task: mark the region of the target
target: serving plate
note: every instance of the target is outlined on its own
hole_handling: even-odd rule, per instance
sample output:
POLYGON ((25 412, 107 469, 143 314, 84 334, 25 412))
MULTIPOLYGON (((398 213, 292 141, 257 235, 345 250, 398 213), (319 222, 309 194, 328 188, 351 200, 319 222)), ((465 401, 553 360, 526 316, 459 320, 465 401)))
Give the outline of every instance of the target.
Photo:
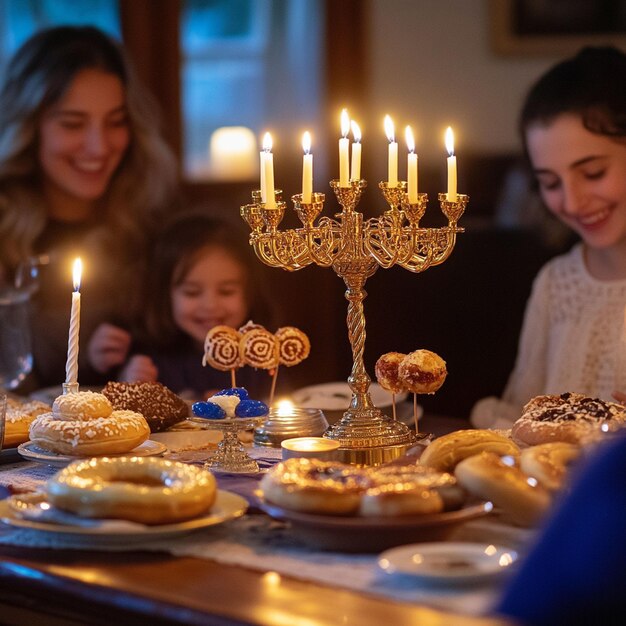
POLYGON ((511 570, 518 559, 518 553, 510 548, 488 544, 461 542, 433 542, 399 546, 383 552, 378 559, 378 566, 389 574, 399 574, 408 575, 425 582, 466 584, 485 581, 511 570))
POLYGON ((162 456, 167 450, 167 446, 161 442, 148 439, 138 446, 129 452, 118 454, 110 454, 79 456, 66 455, 45 450, 36 445, 31 441, 21 444, 17 448, 19 455, 25 459, 57 467, 63 467, 69 464, 70 462, 84 458, 91 458, 94 456, 121 457, 136 456, 140 457, 155 456, 162 456))
POLYGON ((275 519, 289 523, 294 535, 303 541, 325 550, 334 550, 344 552, 378 552, 391 547, 409 543, 438 541, 444 539, 459 525, 467 521, 488 515, 492 509, 491 502, 483 502, 466 506, 458 510, 426 515, 413 515, 390 517, 333 516, 296 512, 279 507, 265 501, 261 497, 259 507, 275 519))
POLYGON ((215 504, 208 514, 179 523, 160 525, 147 525, 125 522, 118 523, 114 520, 102 520, 100 524, 83 526, 37 521, 22 518, 9 500, 0 501, 0 521, 13 528, 26 529, 38 532, 60 534, 77 542, 91 543, 95 541, 99 543, 138 543, 180 536, 204 528, 224 523, 242 516, 247 511, 248 503, 243 497, 225 490, 218 490, 215 504))

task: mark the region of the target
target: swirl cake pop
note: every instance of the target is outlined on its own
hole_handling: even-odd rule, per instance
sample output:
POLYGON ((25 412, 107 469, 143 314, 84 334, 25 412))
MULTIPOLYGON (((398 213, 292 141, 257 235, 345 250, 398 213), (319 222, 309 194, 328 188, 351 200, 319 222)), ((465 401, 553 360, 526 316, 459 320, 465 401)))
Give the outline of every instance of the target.
POLYGON ((375 374, 378 382, 382 388, 395 394, 404 390, 404 384, 399 375, 399 365, 406 355, 398 352, 390 352, 380 356, 375 365, 375 374))
POLYGON ((279 347, 279 363, 284 366, 291 367, 298 364, 308 357, 310 352, 310 341, 308 337, 304 332, 297 328, 292 326, 286 326, 278 329, 275 334, 279 347))
POLYGON ((435 353, 427 350, 421 349, 410 353, 403 358, 398 367, 398 374, 401 381, 403 382, 404 388, 416 394, 431 394, 438 390, 442 385, 447 375, 446 363, 442 358, 435 353))
POLYGON ((279 362, 278 357, 278 341, 272 333, 264 329, 254 329, 241 336, 239 344, 239 348, 243 364, 251 366, 258 369, 264 369, 268 370, 276 368, 279 362))
POLYGON ((224 325, 218 325, 211 329, 207 334, 205 341, 204 348, 205 351, 202 362, 204 366, 208 365, 216 369, 223 371, 229 371, 241 366, 241 361, 239 347, 241 336, 239 332, 232 328, 224 325))

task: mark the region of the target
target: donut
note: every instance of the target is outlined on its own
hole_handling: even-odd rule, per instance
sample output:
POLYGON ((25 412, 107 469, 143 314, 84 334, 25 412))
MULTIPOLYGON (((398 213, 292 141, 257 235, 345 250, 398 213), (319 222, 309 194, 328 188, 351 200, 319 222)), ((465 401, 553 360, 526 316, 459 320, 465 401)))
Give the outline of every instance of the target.
POLYGON ((527 445, 535 445, 555 441, 561 441, 577 444, 591 441, 600 434, 600 426, 606 421, 619 428, 626 426, 626 408, 620 404, 586 396, 582 394, 568 392, 558 395, 544 395, 533 398, 523 408, 521 417, 513 424, 511 430, 514 440, 527 445))
POLYGON ((438 492, 433 490, 408 483, 401 482, 385 484, 368 489, 362 496, 359 511, 360 515, 366 517, 393 517, 405 515, 418 515, 440 513, 444 507, 443 500, 438 492))
POLYGON ((533 477, 543 486, 550 491, 557 491, 562 488, 567 476, 569 468, 578 458, 581 452, 581 447, 575 444, 564 442, 551 442, 526 448, 520 454, 520 469, 529 476, 533 477))
POLYGON ((243 364, 259 369, 273 369, 277 367, 279 363, 279 348, 278 341, 272 333, 264 329, 254 329, 241 336, 239 348, 243 364))
POLYGON ((500 456, 509 455, 517 458, 520 453, 519 447, 508 437, 489 430, 467 429, 452 432, 437 438, 425 448, 418 461, 423 465, 440 471, 451 472, 459 462, 468 457, 478 454, 483 451, 493 452, 500 456))
POLYGON ((542 518, 551 505, 552 500, 548 491, 533 479, 528 477, 521 469, 505 464, 494 452, 482 452, 464 459, 455 468, 454 473, 460 484, 475 496, 491 501, 502 510, 505 516, 516 525, 525 526, 533 526, 542 518))
POLYGON ((186 402, 163 384, 156 382, 138 382, 134 383, 118 382, 108 382, 101 392, 110 402, 115 410, 128 410, 137 412, 144 416, 152 432, 161 432, 180 422, 189 416, 189 408, 186 402))
POLYGON ((45 412, 50 412, 51 406, 39 401, 32 401, 22 402, 9 397, 7 401, 5 427, 4 437, 2 445, 6 448, 14 447, 29 440, 29 427, 33 420, 39 415, 45 412))
POLYGON ((399 375, 399 365, 406 355, 398 352, 390 352, 380 356, 375 365, 375 374, 377 381, 382 388, 393 393, 398 393, 404 390, 404 384, 399 375))
POLYGON ((402 382, 404 388, 413 393, 426 394, 431 394, 437 391, 442 385, 447 375, 446 362, 433 352, 426 350, 417 350, 408 354, 403 358, 398 367, 398 374, 399 378, 402 382))
POLYGON ((260 488, 267 502, 293 511, 331 515, 353 515, 358 512, 362 493, 373 484, 368 475, 357 467, 336 462, 302 458, 291 458, 276 465, 267 472, 260 482, 260 488))
POLYGON ((297 328, 292 326, 287 326, 279 328, 276 332, 275 336, 278 342, 278 349, 279 363, 284 366, 291 367, 298 364, 307 358, 310 352, 310 341, 308 337, 304 332, 297 328))
POLYGON ((216 369, 223 371, 227 371, 232 370, 241 366, 241 362, 239 348, 239 343, 241 338, 241 334, 233 328, 223 325, 218 325, 209 330, 205 339, 204 350, 204 354, 202 362, 204 366, 208 365, 216 369))
POLYGON ((70 456, 87 456, 128 453, 149 438, 150 430, 142 414, 130 411, 112 411, 109 416, 89 419, 61 419, 53 413, 45 413, 40 415, 31 423, 29 431, 30 440, 42 449, 70 456))
POLYGON ((116 458, 96 458, 72 462, 47 481, 45 489, 51 503, 56 507, 86 518, 108 518, 121 519, 151 525, 176 523, 196 517, 208 511, 214 504, 217 492, 215 479, 210 472, 196 466, 154 457, 120 457, 116 458))
POLYGON ((56 419, 65 420, 89 420, 95 418, 106 418, 110 416, 113 410, 111 403, 103 394, 90 391, 64 394, 57 397, 53 402, 52 411, 56 419))

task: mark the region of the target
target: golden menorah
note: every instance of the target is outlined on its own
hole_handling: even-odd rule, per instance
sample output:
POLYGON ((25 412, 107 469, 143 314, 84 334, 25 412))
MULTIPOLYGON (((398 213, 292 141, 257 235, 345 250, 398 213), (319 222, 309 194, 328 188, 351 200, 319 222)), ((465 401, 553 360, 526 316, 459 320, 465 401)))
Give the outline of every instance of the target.
POLYGON ((322 267, 331 267, 344 281, 347 288, 345 296, 348 301, 347 326, 354 364, 348 381, 352 394, 351 403, 341 420, 331 427, 323 436, 339 441, 342 461, 368 465, 378 464, 400 456, 416 441, 416 435, 407 425, 388 416, 374 406, 369 393, 370 379, 364 365, 364 351, 366 335, 363 301, 367 294, 363 286, 379 267, 388 268, 397 265, 416 273, 443 263, 450 255, 455 245, 457 233, 464 232, 457 224, 470 198, 458 193, 455 201, 448 200, 447 194, 439 193, 441 210, 448 220, 447 227, 423 228, 419 224, 426 211, 428 200, 426 193, 419 193, 415 203, 409 203, 404 180, 394 186, 382 181, 379 186, 389 207, 382 215, 365 220, 356 207, 367 184, 366 180, 351 180, 348 187, 341 187, 338 180, 332 180, 330 184, 342 209, 334 218, 323 216, 315 223, 323 208, 325 197, 324 193, 312 193, 311 203, 303 203, 301 193, 291 197, 302 228, 278 230, 286 209, 281 190, 276 190, 276 208, 268 208, 261 200, 261 191, 252 191, 253 203, 241 206, 241 215, 251 229, 250 242, 260 260, 269 266, 291 271, 299 270, 313 263, 322 267))

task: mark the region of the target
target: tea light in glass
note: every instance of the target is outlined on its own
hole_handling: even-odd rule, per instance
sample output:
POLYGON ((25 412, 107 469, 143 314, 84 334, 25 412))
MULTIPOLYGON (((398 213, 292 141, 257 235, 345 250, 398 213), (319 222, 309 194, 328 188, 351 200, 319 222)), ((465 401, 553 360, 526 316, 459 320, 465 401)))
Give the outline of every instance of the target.
POLYGON ((334 460, 336 451, 341 444, 337 441, 321 437, 299 437, 285 440, 281 442, 282 452, 282 459, 286 460, 290 458, 305 458, 316 459, 326 461, 334 460))

